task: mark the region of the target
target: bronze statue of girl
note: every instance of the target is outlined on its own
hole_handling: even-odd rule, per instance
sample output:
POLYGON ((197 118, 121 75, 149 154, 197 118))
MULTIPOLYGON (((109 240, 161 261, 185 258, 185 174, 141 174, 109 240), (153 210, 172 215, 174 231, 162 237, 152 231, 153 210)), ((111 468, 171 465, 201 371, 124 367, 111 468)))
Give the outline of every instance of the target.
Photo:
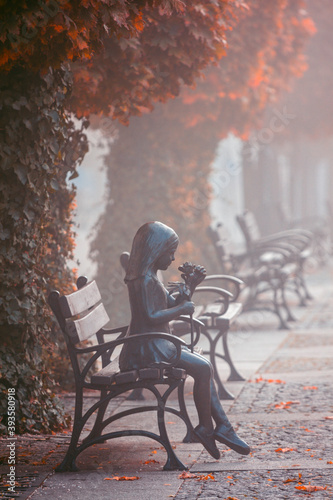
MULTIPOLYGON (((142 368, 161 361, 171 361, 175 355, 175 346, 164 339, 154 339, 153 332, 163 332, 170 333, 169 322, 181 315, 188 315, 193 313, 195 307, 192 301, 186 300, 180 302, 168 292, 158 277, 158 271, 167 269, 174 260, 174 255, 178 246, 179 240, 177 234, 169 227, 159 222, 149 222, 140 227, 135 236, 133 242, 125 278, 128 289, 131 311, 131 320, 127 335, 133 335, 152 331, 152 339, 134 346, 127 343, 123 348, 120 357, 120 369, 125 370, 142 368)), ((199 424, 194 431, 197 438, 211 455, 216 459, 220 458, 220 453, 216 445, 216 441, 223 443, 239 453, 246 455, 250 452, 249 446, 237 436, 222 407, 216 391, 213 374, 213 369, 209 361, 205 357, 184 348, 177 366, 183 369, 194 379, 193 394, 199 420, 199 424)), ((204 279, 204 271, 199 279, 204 279)))

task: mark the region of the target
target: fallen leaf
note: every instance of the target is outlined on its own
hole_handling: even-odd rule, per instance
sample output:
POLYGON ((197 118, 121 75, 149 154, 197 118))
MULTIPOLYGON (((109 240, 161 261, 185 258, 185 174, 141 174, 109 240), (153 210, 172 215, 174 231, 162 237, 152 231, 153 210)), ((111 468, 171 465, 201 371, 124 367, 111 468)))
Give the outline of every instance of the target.
POLYGON ((306 390, 316 390, 319 388, 316 386, 304 386, 303 389, 306 390))
POLYGON ((130 477, 124 476, 115 476, 111 478, 107 477, 103 479, 105 480, 109 480, 124 481, 132 481, 137 480, 140 478, 137 476, 130 477))
POLYGON ((206 481, 210 479, 210 480, 215 481, 216 481, 214 475, 210 473, 211 474, 205 475, 198 475, 200 476, 196 479, 199 481, 206 481))
POLYGON ((303 485, 299 486, 295 486, 295 489, 302 490, 309 492, 313 492, 322 490, 326 490, 327 488, 327 486, 323 487, 322 486, 308 485, 306 486, 303 485))
POLYGON ((327 461, 327 464, 333 464, 333 461, 327 461))
POLYGON ((302 481, 301 482, 302 475, 300 472, 298 475, 298 479, 296 478, 289 478, 286 480, 282 482, 287 483, 292 482, 296 482, 298 481, 300 485, 302 481))
POLYGON ((178 476, 180 480, 181 479, 194 478, 198 476, 195 474, 184 471, 185 472, 183 472, 178 476))
POLYGON ((149 459, 151 460, 148 460, 142 463, 146 464, 155 463, 160 463, 160 462, 153 459, 149 459))
POLYGON ((280 409, 287 409, 293 404, 300 404, 300 401, 289 401, 285 402, 282 402, 278 404, 275 405, 275 408, 280 409))
POLYGON ((285 381, 278 379, 265 379, 261 377, 257 377, 254 381, 255 383, 264 382, 270 383, 285 384, 285 381))
POLYGON ((191 478, 192 479, 194 478, 198 480, 199 481, 205 481, 209 479, 215 481, 215 477, 211 474, 206 475, 202 474, 193 474, 185 471, 179 475, 179 479, 187 479, 191 478))
POLYGON ((333 416, 332 416, 323 417, 326 419, 329 420, 333 420, 333 416))
POLYGON ((274 451, 276 452, 280 452, 284 453, 292 451, 296 451, 292 448, 279 448, 274 451))

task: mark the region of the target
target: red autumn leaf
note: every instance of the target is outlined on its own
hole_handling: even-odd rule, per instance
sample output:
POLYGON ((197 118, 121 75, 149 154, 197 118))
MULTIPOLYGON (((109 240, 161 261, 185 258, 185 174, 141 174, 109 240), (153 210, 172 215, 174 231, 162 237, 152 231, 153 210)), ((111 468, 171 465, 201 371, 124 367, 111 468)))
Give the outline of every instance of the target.
POLYGON ((153 459, 149 459, 151 460, 148 460, 142 463, 147 464, 154 463, 158 463, 160 462, 153 459))
POLYGON ((183 472, 178 476, 180 478, 178 479, 183 479, 194 478, 199 477, 195 474, 191 473, 185 471, 183 472))
POLYGON ((216 481, 214 476, 211 473, 207 475, 199 475, 197 479, 199 481, 206 481, 210 479, 211 480, 216 481))
POLYGON ((285 384, 285 381, 283 381, 279 379, 265 379, 261 377, 257 377, 255 380, 256 383, 262 382, 273 383, 281 384, 285 384))
POLYGON ((109 480, 124 481, 132 481, 137 480, 140 478, 137 476, 128 477, 126 476, 115 476, 111 478, 107 477, 103 479, 105 480, 109 480))
POLYGON ((333 464, 333 461, 327 461, 327 464, 333 464))
POLYGON ((282 402, 278 404, 275 405, 275 408, 280 409, 287 409, 293 404, 300 404, 300 401, 289 401, 285 402, 282 402))
POLYGON ((290 451, 294 451, 294 449, 292 448, 285 447, 287 448, 279 448, 274 451, 276 452, 280 452, 285 453, 290 451))
POLYGON ((309 492, 313 492, 322 490, 326 490, 327 488, 327 486, 323 487, 321 486, 309 485, 305 486, 301 485, 302 486, 295 486, 295 489, 302 490, 309 492))
POLYGON ((306 390, 316 390, 319 388, 316 386, 304 386, 303 389, 306 390))
POLYGON ((297 482, 298 480, 299 484, 303 481, 301 481, 302 475, 300 472, 298 475, 298 479, 296 478, 289 478, 286 480, 282 482, 286 483, 293 482, 297 482))
POLYGON ((198 480, 199 481, 205 481, 209 479, 215 481, 215 478, 211 473, 207 475, 201 474, 193 474, 185 471, 178 476, 181 479, 186 479, 190 478, 192 479, 194 478, 198 480))

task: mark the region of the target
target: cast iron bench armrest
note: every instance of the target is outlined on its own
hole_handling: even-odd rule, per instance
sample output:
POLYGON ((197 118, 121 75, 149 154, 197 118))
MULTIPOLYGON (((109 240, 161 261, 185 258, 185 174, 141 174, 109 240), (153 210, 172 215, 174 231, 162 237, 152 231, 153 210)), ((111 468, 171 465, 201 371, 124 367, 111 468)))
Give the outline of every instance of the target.
POLYGON ((252 249, 249 252, 249 259, 250 257, 253 265, 257 262, 260 266, 263 262, 266 265, 274 265, 278 264, 283 265, 288 261, 295 258, 299 255, 295 248, 288 248, 284 245, 279 245, 266 244, 262 245, 254 245, 252 249))
POLYGON ((294 237, 298 238, 303 241, 308 240, 312 240, 313 235, 312 237, 311 231, 306 230, 306 229, 294 228, 292 228, 281 231, 265 236, 264 237, 264 238, 277 237, 283 237, 281 238, 289 237, 294 238, 294 237))
POLYGON ((299 250, 303 249, 310 245, 312 240, 302 235, 295 234, 284 235, 274 235, 262 237, 252 243, 259 245, 268 243, 277 244, 286 243, 284 244, 289 244, 295 247, 299 250))
POLYGON ((227 310, 229 306, 230 299, 232 299, 234 295, 230 292, 226 290, 219 287, 209 286, 200 286, 195 289, 195 290, 193 294, 205 293, 213 293, 219 296, 220 296, 220 298, 215 300, 214 303, 222 304, 224 305, 223 310, 220 311, 219 315, 220 315, 224 314, 227 310))
POLYGON ((96 345, 85 348, 74 348, 74 353, 79 354, 92 352, 96 352, 87 362, 81 373, 81 378, 84 379, 92 366, 97 359, 102 356, 102 354, 111 349, 114 350, 115 347, 123 344, 146 339, 153 337, 167 340, 173 343, 177 350, 176 360, 170 362, 162 361, 158 364, 165 367, 172 367, 179 361, 181 353, 181 345, 187 346, 183 340, 168 333, 156 332, 148 332, 150 333, 132 335, 128 337, 114 340, 105 343, 101 345, 96 345))
MULTIPOLYGON (((201 332, 201 327, 205 326, 203 322, 202 322, 198 319, 194 317, 192 319, 188 316, 182 316, 184 315, 180 316, 175 320, 171 322, 171 326, 175 331, 175 336, 176 334, 178 338, 189 333, 190 333, 187 328, 183 333, 179 327, 179 323, 181 322, 185 322, 191 324, 192 321, 194 323, 193 324, 195 332, 195 336, 193 342, 193 347, 197 344, 200 338, 201 332)), ((192 346, 187 344, 185 345, 189 348, 192 346)))
MULTIPOLYGON (((221 274, 216 274, 212 275, 207 275, 204 281, 206 282, 208 281, 219 280, 228 281, 232 284, 235 285, 236 290, 232 294, 232 298, 229 299, 230 302, 235 302, 237 299, 241 291, 241 286, 245 284, 244 283, 240 278, 233 276, 221 274)), ((245 258, 245 256, 248 254, 244 254, 241 256, 245 258)))
POLYGON ((287 257, 288 253, 289 255, 293 255, 297 254, 301 251, 300 250, 296 245, 289 241, 283 240, 270 240, 264 241, 258 240, 252 243, 253 247, 253 248, 257 249, 262 250, 269 248, 273 251, 273 249, 280 250, 285 253, 287 257))

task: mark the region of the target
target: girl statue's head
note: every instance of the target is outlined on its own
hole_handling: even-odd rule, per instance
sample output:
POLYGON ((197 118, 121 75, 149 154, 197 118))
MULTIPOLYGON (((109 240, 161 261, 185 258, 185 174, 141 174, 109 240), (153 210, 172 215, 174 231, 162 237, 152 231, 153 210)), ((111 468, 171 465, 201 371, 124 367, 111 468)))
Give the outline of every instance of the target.
POLYGON ((178 245, 179 239, 174 230, 162 223, 157 221, 153 222, 149 222, 141 226, 134 237, 129 261, 125 278, 125 282, 127 282, 149 274, 160 261, 162 270, 164 265, 166 269, 173 259, 168 262, 163 256, 168 252, 171 254, 176 251, 178 245))

